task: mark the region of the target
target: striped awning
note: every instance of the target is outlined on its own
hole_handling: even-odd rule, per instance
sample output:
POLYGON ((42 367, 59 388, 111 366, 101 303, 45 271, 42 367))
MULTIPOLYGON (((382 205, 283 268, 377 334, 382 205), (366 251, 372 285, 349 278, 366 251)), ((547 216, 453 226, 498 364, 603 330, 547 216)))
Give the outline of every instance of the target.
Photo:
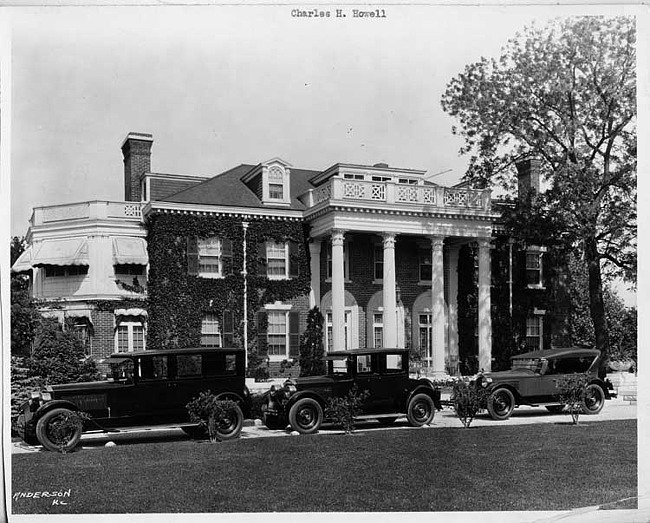
POLYGON ((149 315, 146 310, 139 308, 130 308, 128 309, 115 309, 114 312, 115 316, 143 316, 145 317, 149 315))
POLYGON ((23 252, 15 262, 11 268, 11 273, 21 273, 30 271, 33 267, 32 266, 32 250, 30 246, 23 252))
POLYGON ((131 237, 113 237, 112 246, 113 244, 113 264, 126 264, 147 265, 148 263, 147 245, 145 238, 131 237))
POLYGON ((34 252, 32 258, 32 266, 36 267, 50 265, 60 266, 89 265, 88 256, 88 247, 86 238, 67 238, 69 239, 45 240, 38 244, 33 245, 34 252))
POLYGON ((67 318, 85 318, 88 322, 92 324, 91 314, 90 310, 76 309, 71 310, 65 310, 63 315, 67 318))

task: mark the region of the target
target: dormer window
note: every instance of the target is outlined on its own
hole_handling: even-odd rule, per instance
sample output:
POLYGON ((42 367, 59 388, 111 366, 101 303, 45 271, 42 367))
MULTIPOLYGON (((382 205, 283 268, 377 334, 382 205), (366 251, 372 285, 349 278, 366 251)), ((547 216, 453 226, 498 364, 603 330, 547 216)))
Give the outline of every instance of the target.
POLYGON ((276 200, 284 201, 284 170, 277 166, 274 166, 269 169, 268 174, 268 181, 269 199, 276 200))

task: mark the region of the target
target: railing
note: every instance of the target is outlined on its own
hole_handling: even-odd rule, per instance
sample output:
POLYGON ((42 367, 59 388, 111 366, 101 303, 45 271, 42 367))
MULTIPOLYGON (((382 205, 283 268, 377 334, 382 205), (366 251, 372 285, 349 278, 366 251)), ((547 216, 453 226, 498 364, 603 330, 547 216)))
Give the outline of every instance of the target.
POLYGON ((445 208, 465 208, 483 210, 489 210, 491 203, 490 190, 459 189, 436 186, 399 184, 391 182, 376 182, 333 178, 330 182, 313 190, 306 195, 305 202, 309 208, 329 199, 381 202, 389 204, 414 204, 445 208))
POLYGON ((40 225, 49 223, 73 220, 82 220, 115 218, 128 220, 141 221, 142 217, 141 202, 136 202, 89 201, 78 203, 34 208, 32 219, 32 225, 40 225))

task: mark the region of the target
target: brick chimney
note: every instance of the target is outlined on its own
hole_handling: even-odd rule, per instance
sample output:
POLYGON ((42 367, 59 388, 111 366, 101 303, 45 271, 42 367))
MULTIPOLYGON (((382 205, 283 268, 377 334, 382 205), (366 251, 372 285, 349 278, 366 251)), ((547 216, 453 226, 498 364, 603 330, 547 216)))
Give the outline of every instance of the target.
POLYGON ((540 160, 536 158, 528 158, 517 163, 516 165, 518 172, 518 197, 524 197, 529 191, 534 190, 538 195, 540 191, 540 160))
POLYGON ((150 172, 151 147, 153 143, 153 138, 151 134, 131 132, 126 136, 121 148, 124 160, 124 173, 125 201, 141 201, 141 176, 145 173, 150 172))

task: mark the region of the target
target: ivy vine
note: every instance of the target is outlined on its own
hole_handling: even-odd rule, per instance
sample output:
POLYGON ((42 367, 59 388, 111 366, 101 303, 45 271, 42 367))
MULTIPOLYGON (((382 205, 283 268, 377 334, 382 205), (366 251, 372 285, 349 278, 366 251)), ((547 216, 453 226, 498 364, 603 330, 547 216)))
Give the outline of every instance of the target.
MULTIPOLYGON (((244 278, 242 271, 244 260, 244 230, 241 218, 225 216, 206 216, 160 213, 150 217, 148 225, 148 251, 150 263, 148 286, 149 346, 160 348, 199 346, 202 319, 207 312, 221 316, 225 310, 232 311, 235 326, 234 343, 243 347, 244 314, 243 310, 244 278), (187 262, 187 239, 191 237, 208 238, 214 236, 231 239, 232 244, 234 272, 222 278, 204 278, 188 274, 187 262)), ((310 285, 309 251, 307 245, 309 234, 308 226, 302 222, 259 219, 249 219, 246 234, 247 306, 248 346, 250 367, 254 366, 263 355, 257 355, 257 336, 256 313, 264 304, 279 301, 284 302, 309 293, 310 285), (291 240, 299 246, 294 256, 299 268, 299 277, 286 280, 269 280, 260 270, 259 245, 266 241, 286 242, 291 240)))

